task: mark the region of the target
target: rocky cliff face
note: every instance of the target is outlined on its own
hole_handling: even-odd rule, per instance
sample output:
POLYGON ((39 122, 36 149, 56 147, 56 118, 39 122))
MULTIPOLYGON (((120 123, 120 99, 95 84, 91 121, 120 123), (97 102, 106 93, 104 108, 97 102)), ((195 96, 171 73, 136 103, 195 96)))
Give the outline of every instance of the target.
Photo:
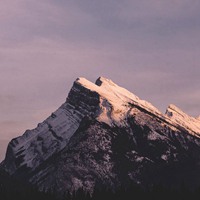
POLYGON ((54 191, 61 194, 67 191, 71 192, 80 188, 91 193, 97 187, 105 187, 113 189, 123 186, 125 187, 132 182, 144 186, 159 183, 176 186, 184 181, 187 184, 192 187, 200 185, 200 176, 196 172, 200 170, 200 120, 189 116, 175 106, 171 104, 164 115, 148 102, 141 100, 136 96, 125 89, 117 85, 110 80, 100 77, 94 84, 81 77, 75 81, 66 101, 62 106, 36 128, 25 132, 22 136, 14 139, 9 143, 5 159, 2 163, 0 167, 15 177, 21 178, 36 186, 41 190, 46 190, 54 191))

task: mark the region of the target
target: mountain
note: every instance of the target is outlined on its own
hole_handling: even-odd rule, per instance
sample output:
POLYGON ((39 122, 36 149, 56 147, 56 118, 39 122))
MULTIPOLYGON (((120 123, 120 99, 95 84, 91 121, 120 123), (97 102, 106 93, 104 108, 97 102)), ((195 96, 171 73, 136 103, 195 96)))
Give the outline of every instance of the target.
POLYGON ((192 188, 200 186, 200 177, 199 173, 200 167, 200 119, 189 116, 174 105, 169 105, 164 115, 151 104, 145 101, 109 80, 100 76, 94 84, 84 78, 78 78, 74 83, 64 104, 49 116, 46 120, 41 123, 33 130, 28 130, 21 136, 12 140, 8 146, 5 159, 1 164, 0 168, 13 177, 24 181, 35 186, 41 191, 50 191, 62 196, 67 192, 72 193, 80 189, 91 194, 97 189, 107 188, 114 191, 121 187, 126 188, 131 184, 135 184, 144 188, 160 183, 165 186, 178 187, 183 183, 192 188))

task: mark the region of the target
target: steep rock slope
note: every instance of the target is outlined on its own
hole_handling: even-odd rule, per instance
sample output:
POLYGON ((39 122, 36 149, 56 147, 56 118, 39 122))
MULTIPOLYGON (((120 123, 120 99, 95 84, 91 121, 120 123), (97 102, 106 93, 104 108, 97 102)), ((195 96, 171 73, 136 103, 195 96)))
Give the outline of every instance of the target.
POLYGON ((28 168, 31 170, 35 169, 42 163, 54 154, 64 148, 68 142, 68 141, 77 129, 83 117, 89 114, 95 114, 95 110, 99 103, 98 93, 93 93, 83 87, 77 82, 75 82, 73 87, 70 92, 68 97, 65 103, 49 117, 43 122, 39 124, 36 128, 32 130, 28 130, 21 136, 12 140, 9 144, 7 149, 6 158, 3 163, 7 171, 11 174, 15 173, 16 170, 23 168, 28 168))
POLYGON ((8 147, 6 157, 0 167, 12 175, 16 177, 22 178, 35 185, 41 190, 50 190, 62 194, 67 191, 72 192, 81 188, 91 193, 97 187, 107 187, 113 189, 123 186, 127 186, 130 182, 134 182, 143 186, 159 182, 175 186, 184 181, 191 186, 195 186, 200 185, 200 176, 195 173, 200 169, 199 163, 200 159, 200 141, 199 137, 200 131, 199 124, 199 120, 188 116, 179 109, 171 105, 164 115, 148 102, 141 100, 135 95, 117 85, 110 80, 100 77, 94 84, 83 78, 79 78, 75 81, 71 90, 65 103, 47 119, 39 125, 36 129, 27 131, 21 136, 11 141, 8 147))

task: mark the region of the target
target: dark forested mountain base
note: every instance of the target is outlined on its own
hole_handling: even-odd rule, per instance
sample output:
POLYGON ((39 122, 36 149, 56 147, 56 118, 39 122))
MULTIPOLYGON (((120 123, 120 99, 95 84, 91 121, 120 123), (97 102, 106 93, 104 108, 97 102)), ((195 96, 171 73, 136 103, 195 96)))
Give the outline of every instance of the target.
POLYGON ((52 193, 48 193, 40 192, 28 184, 24 184, 12 178, 5 173, 0 171, 0 199, 3 200, 108 200, 144 200, 174 200, 172 199, 179 200, 200 200, 200 189, 190 190, 183 184, 178 188, 175 189, 163 187, 163 186, 159 184, 155 185, 150 188, 150 187, 145 188, 145 189, 135 185, 130 185, 127 189, 121 188, 118 189, 114 192, 108 189, 104 188, 99 189, 95 188, 94 192, 91 196, 89 193, 85 193, 82 189, 80 189, 72 194, 67 193, 60 197, 55 197, 52 193))
POLYGON ((40 192, 38 191, 34 188, 31 185, 20 182, 20 181, 10 177, 9 175, 4 172, 0 171, 0 200, 56 200, 56 198, 52 194, 40 192))
POLYGON ((109 190, 105 191, 95 191, 92 197, 87 193, 87 194, 80 190, 75 193, 77 194, 69 195, 69 194, 59 198, 56 198, 53 194, 40 192, 34 189, 26 187, 26 188, 18 190, 19 189, 14 188, 10 188, 2 187, 2 185, 1 184, 0 193, 0 199, 5 200, 108 200, 144 200, 162 200, 189 200, 187 199, 194 200, 199 200, 200 198, 200 190, 190 191, 185 188, 181 188, 177 190, 174 190, 163 188, 160 186, 156 186, 151 190, 145 190, 145 191, 139 188, 131 188, 128 190, 122 190, 124 189, 119 190, 114 193, 113 192, 109 190))

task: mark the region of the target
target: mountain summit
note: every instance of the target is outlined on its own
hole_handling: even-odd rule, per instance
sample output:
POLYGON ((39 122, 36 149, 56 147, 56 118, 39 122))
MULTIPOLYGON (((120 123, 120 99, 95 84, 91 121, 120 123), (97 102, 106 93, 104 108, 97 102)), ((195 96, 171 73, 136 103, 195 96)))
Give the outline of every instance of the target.
POLYGON ((53 191, 58 194, 71 193, 81 188, 83 190, 92 194, 95 188, 109 188, 114 190, 120 187, 126 187, 130 184, 134 183, 143 187, 159 183, 176 187, 184 181, 190 187, 200 186, 200 176, 198 172, 200 168, 200 122, 199 118, 190 117, 174 105, 170 105, 164 115, 150 103, 141 99, 135 95, 106 78, 101 77, 96 80, 95 84, 83 78, 78 78, 74 83, 64 104, 54 112, 45 120, 32 130, 28 130, 21 136, 12 140, 8 146, 5 159, 1 164, 1 169, 5 171, 15 178, 28 182, 43 191, 53 191))

